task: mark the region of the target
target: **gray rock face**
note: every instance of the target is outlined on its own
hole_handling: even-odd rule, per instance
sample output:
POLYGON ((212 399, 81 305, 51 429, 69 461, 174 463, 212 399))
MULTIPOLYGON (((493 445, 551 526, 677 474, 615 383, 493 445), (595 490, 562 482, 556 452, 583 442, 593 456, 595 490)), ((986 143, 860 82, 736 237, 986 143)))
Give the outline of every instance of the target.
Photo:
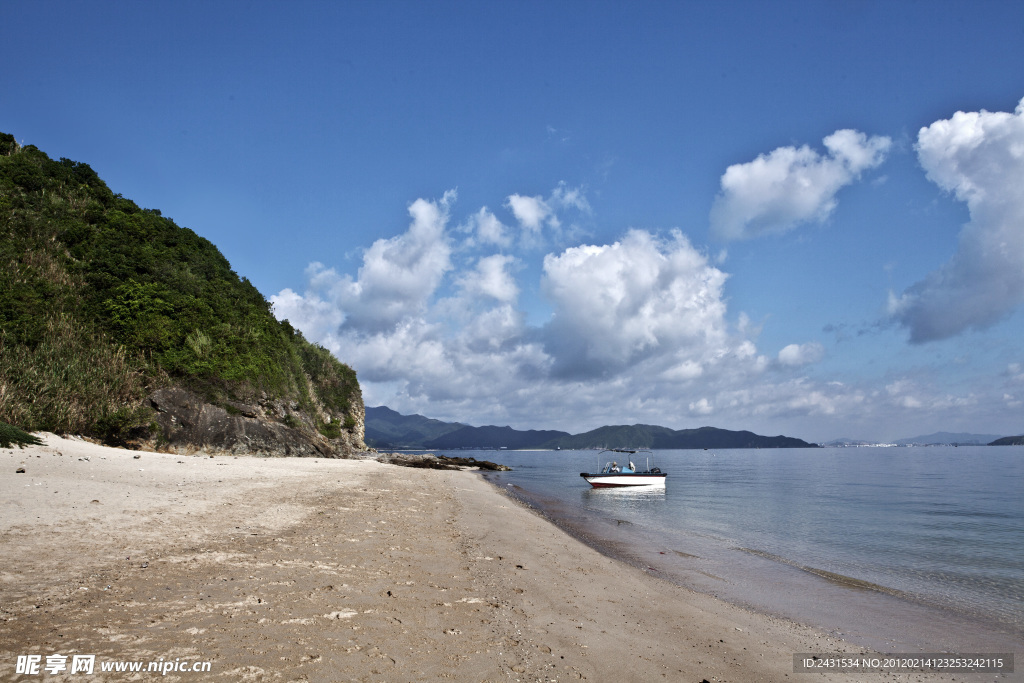
POLYGON ((238 455, 338 457, 350 457, 354 451, 364 449, 360 435, 343 431, 340 438, 329 439, 317 432, 310 418, 294 410, 295 406, 286 406, 273 402, 257 405, 230 403, 231 411, 205 402, 202 398, 182 388, 169 387, 155 391, 148 399, 156 414, 154 421, 158 426, 158 434, 151 445, 157 448, 168 448, 179 453, 200 451, 228 453, 238 455))

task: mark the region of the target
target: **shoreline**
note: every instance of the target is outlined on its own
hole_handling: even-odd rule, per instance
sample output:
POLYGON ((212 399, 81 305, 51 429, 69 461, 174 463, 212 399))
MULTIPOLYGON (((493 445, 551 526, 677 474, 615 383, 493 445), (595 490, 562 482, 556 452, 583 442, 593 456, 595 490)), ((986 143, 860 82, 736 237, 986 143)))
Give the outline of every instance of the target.
MULTIPOLYGON (((862 652, 839 638, 683 588, 598 552, 472 472, 401 468, 366 460, 185 456, 108 448, 44 434, 45 446, 0 450, 0 466, 11 474, 0 479, 0 593, 0 678, 20 680, 13 670, 18 655, 95 654, 98 660, 155 660, 210 661, 213 669, 203 679, 244 680, 610 680, 776 681, 792 677, 794 653, 862 652)), ((198 680, 192 673, 171 673, 166 680, 198 680)), ((125 680, 125 674, 99 674, 94 680, 125 680)), ((824 680, 850 681, 850 674, 828 674, 824 680)), ((953 674, 928 674, 928 680, 954 680, 953 674)), ((77 680, 69 676, 43 676, 49 680, 77 680)))
MULTIPOLYGON (((859 579, 801 565, 763 551, 736 546, 718 547, 705 539, 666 539, 621 519, 585 517, 573 507, 510 483, 507 493, 579 541, 608 556, 669 583, 741 608, 809 627, 817 631, 842 638, 847 647, 877 652, 1018 652, 1023 641, 1019 626, 991 621, 982 615, 930 603, 917 597, 859 579)), ((497 478, 488 473, 487 478, 498 487, 497 478)))

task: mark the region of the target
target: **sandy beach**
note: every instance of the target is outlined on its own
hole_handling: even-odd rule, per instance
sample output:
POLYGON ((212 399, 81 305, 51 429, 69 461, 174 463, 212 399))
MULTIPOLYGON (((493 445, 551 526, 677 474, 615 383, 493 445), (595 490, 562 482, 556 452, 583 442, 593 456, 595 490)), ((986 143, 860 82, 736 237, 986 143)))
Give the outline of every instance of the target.
MULTIPOLYGON (((45 446, 0 451, 0 677, 4 680, 112 680, 365 681, 782 681, 812 677, 793 671, 793 653, 859 651, 842 641, 797 624, 752 612, 674 585, 598 553, 492 487, 475 472, 418 470, 361 460, 187 456, 121 450, 45 434, 45 446), (16 675, 18 656, 40 655, 41 670, 55 654, 66 657, 67 669, 54 674, 16 675), (162 661, 180 669, 163 673, 100 672, 100 663, 162 661), (94 675, 70 674, 73 655, 95 655, 94 675), (208 672, 180 671, 181 666, 209 662, 208 672)), ((812 680, 953 680, 964 676, 909 674, 815 674, 812 680)))

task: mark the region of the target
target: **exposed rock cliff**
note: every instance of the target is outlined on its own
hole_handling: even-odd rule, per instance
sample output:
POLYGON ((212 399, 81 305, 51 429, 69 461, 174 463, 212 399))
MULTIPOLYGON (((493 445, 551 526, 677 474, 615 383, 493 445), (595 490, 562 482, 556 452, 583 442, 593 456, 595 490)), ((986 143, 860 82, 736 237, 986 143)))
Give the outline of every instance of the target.
MULTIPOLYGON (((158 390, 149 396, 149 403, 155 411, 154 428, 146 446, 183 453, 191 453, 199 450, 230 453, 236 455, 344 457, 365 449, 361 419, 352 431, 340 430, 333 439, 316 430, 312 418, 299 410, 297 403, 266 399, 254 404, 228 402, 228 409, 205 402, 199 395, 178 387, 169 387, 158 390)), ((353 405, 353 411, 361 412, 353 405)))

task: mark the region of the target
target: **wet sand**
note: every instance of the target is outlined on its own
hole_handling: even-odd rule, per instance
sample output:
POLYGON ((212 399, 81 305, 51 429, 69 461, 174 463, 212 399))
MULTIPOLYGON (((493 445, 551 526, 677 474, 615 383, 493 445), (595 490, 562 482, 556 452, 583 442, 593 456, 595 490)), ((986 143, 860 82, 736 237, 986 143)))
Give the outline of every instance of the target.
MULTIPOLYGON (((210 673, 167 673, 165 680, 410 681, 441 679, 461 681, 781 681, 802 678, 793 672, 794 652, 859 652, 839 639, 779 618, 766 616, 669 583, 590 548, 486 483, 476 472, 413 470, 369 461, 186 456, 118 450, 44 434, 46 446, 0 451, 0 671, 3 680, 87 680, 81 675, 15 676, 18 655, 96 655, 96 661, 210 661, 210 673)), ((955 680, 964 676, 907 674, 815 674, 815 680, 955 680)), ((99 663, 91 680, 147 680, 156 674, 99 673, 99 663)))

